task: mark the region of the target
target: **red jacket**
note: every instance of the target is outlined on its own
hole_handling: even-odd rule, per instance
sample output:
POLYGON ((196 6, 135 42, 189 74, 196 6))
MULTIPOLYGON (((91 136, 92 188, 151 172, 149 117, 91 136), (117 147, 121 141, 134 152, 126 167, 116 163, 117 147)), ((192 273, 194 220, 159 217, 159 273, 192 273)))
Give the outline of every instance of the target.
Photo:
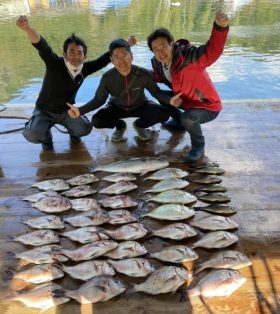
POLYGON ((206 73, 206 68, 215 62, 219 58, 223 51, 229 29, 228 27, 224 28, 220 27, 214 22, 214 24, 210 38, 206 44, 198 47, 192 46, 188 40, 182 39, 179 40, 174 43, 173 56, 171 67, 172 86, 164 75, 161 63, 154 58, 152 60, 155 80, 158 82, 164 83, 170 87, 176 95, 182 91, 182 97, 183 102, 181 106, 182 109, 201 108, 211 111, 220 111, 222 108, 221 100, 216 89, 207 72, 206 73))

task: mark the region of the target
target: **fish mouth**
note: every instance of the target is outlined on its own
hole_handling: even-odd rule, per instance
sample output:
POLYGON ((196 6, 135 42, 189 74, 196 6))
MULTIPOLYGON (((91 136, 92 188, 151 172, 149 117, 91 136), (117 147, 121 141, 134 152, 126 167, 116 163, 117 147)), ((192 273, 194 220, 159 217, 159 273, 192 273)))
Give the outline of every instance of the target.
POLYGON ((52 296, 55 298, 61 298, 66 296, 65 294, 65 290, 63 289, 56 289, 52 291, 52 296))

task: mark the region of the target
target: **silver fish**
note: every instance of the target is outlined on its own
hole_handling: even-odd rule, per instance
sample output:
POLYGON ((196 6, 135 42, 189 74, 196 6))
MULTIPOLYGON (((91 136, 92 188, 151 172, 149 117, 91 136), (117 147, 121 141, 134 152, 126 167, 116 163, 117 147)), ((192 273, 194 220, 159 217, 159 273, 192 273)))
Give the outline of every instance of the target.
POLYGON ((106 234, 102 232, 102 229, 94 226, 92 226, 88 227, 80 228, 65 232, 60 234, 61 235, 75 241, 77 241, 81 243, 86 243, 103 240, 109 239, 109 238, 106 234))
POLYGON ((37 202, 32 204, 32 207, 34 207, 40 210, 41 211, 51 213, 56 213, 60 212, 65 211, 71 208, 72 206, 71 202, 67 198, 60 196, 49 196, 51 197, 46 197, 37 202))
POLYGON ((206 234, 199 240, 193 244, 192 248, 200 247, 209 248, 221 248, 229 246, 234 243, 238 241, 238 237, 232 233, 224 231, 215 231, 206 234))
POLYGON ((137 221, 137 217, 136 217, 127 210, 120 209, 122 210, 113 210, 108 212, 110 218, 108 222, 110 224, 122 224, 129 223, 137 221))
POLYGON ((72 204, 72 208, 78 211, 87 211, 92 210, 101 209, 96 200, 91 198, 76 198, 78 199, 74 199, 70 200, 71 204, 72 204))
POLYGON ((90 186, 86 185, 79 185, 64 192, 61 194, 67 197, 81 197, 93 194, 97 192, 97 191, 90 186))
POLYGON ((66 291, 65 294, 68 298, 69 297, 76 299, 79 303, 84 304, 103 302, 112 298, 115 296, 120 294, 126 290, 126 288, 122 282, 118 280, 111 276, 103 276, 98 276, 93 278, 82 285, 81 285, 79 289, 74 291, 66 291))
POLYGON ((60 217, 53 215, 46 215, 41 217, 31 218, 23 221, 21 222, 33 228, 40 229, 61 229, 65 227, 65 224, 61 221, 60 217))
POLYGON ((150 176, 144 179, 146 180, 150 179, 151 180, 162 180, 170 178, 182 178, 187 176, 188 174, 189 173, 185 171, 178 168, 165 168, 154 173, 150 176))
POLYGON ((83 227, 100 225, 109 221, 110 218, 108 213, 103 210, 90 210, 77 215, 70 216, 68 217, 64 217, 63 220, 64 221, 70 224, 75 227, 83 227))
POLYGON ((226 251, 218 252, 216 253, 211 256, 204 262, 200 264, 195 267, 195 274, 197 274, 203 270, 207 268, 222 269, 238 269, 252 265, 251 261, 245 254, 238 251, 232 250, 224 250, 226 251))
POLYGON ((16 272, 9 270, 4 273, 10 277, 7 279, 17 278, 25 281, 31 283, 38 284, 48 282, 56 279, 61 278, 64 276, 64 272, 52 264, 41 264, 43 265, 38 265, 30 267, 26 269, 16 272))
POLYGON ((115 275, 115 271, 111 265, 106 261, 100 260, 97 260, 93 261, 89 261, 83 262, 73 266, 67 266, 63 265, 62 267, 63 271, 69 274, 72 278, 86 281, 96 276, 103 275, 115 275))
POLYGON ((222 169, 218 167, 208 166, 210 167, 205 167, 197 169, 194 169, 195 174, 196 173, 205 174, 216 175, 220 175, 225 173, 225 170, 222 169))
POLYGON ((205 185, 197 189, 197 191, 209 193, 217 193, 226 192, 227 190, 227 188, 221 185, 217 185, 215 184, 213 185, 205 185))
POLYGON ((246 282, 246 278, 243 277, 239 272, 235 270, 224 269, 222 270, 213 270, 205 276, 199 281, 195 287, 187 291, 190 298, 196 296, 200 295, 204 297, 226 297, 231 295, 235 291, 243 284, 246 282))
POLYGON ((66 181, 62 179, 54 179, 52 180, 48 180, 34 183, 31 187, 35 187, 41 190, 45 190, 60 191, 64 191, 69 189, 69 186, 67 182, 66 184, 66 181))
POLYGON ((129 196, 123 195, 116 195, 118 196, 114 196, 103 199, 101 199, 98 201, 102 206, 107 208, 107 207, 115 209, 118 208, 125 208, 134 207, 138 205, 138 203, 129 196))
POLYGON ((184 268, 172 266, 163 266, 155 271, 149 276, 147 280, 140 284, 135 284, 132 289, 133 292, 139 292, 141 291, 150 294, 155 295, 168 292, 175 291, 188 280, 191 279, 191 275, 184 268))
POLYGON ((135 240, 144 237, 148 232, 148 231, 143 224, 139 223, 132 223, 130 224, 124 225, 114 230, 104 230, 104 232, 110 236, 112 238, 118 240, 135 240))
POLYGON ((207 176, 199 178, 188 178, 188 180, 194 183, 205 184, 211 184, 218 183, 222 182, 222 178, 217 176, 213 176, 215 175, 211 176, 207 176))
POLYGON ((102 180, 109 181, 109 182, 113 182, 128 181, 135 181, 137 179, 136 176, 131 173, 114 173, 116 174, 109 175, 102 178, 102 180))
POLYGON ((164 220, 183 220, 188 218, 194 215, 195 211, 192 209, 181 204, 164 204, 154 209, 143 215, 141 216, 144 217, 150 217, 155 219, 164 220))
POLYGON ((49 283, 47 284, 43 284, 39 285, 34 288, 27 291, 21 291, 19 292, 14 290, 10 291, 10 295, 6 296, 5 299, 10 300, 14 300, 19 301, 23 303, 28 307, 37 308, 41 309, 45 311, 52 307, 65 303, 71 299, 65 296, 55 296, 54 291, 58 289, 63 289, 60 285, 53 283, 49 283))
POLYGON ((165 248, 158 252, 152 253, 150 253, 150 258, 155 258, 162 261, 176 263, 181 263, 194 260, 198 258, 198 256, 195 251, 184 245, 174 245, 165 248))
POLYGON ((214 215, 203 212, 198 212, 192 219, 189 223, 190 225, 198 228, 204 230, 225 230, 238 228, 238 224, 232 220, 230 218, 218 215, 214 215))
POLYGON ((183 239, 197 235, 197 233, 195 229, 188 225, 184 223, 173 223, 159 229, 155 231, 153 231, 153 235, 164 238, 174 239, 175 240, 179 240, 183 239))
POLYGON ((212 204, 214 205, 210 205, 203 207, 194 207, 195 210, 200 210, 212 213, 221 214, 235 214, 237 212, 234 207, 226 205, 222 205, 212 204))
POLYGON ((147 250, 144 245, 143 245, 136 241, 124 241, 119 243, 118 247, 111 251, 110 251, 103 255, 112 259, 123 259, 141 256, 141 255, 145 255, 147 252, 147 250))
POLYGON ((56 196, 59 194, 55 191, 49 190, 51 191, 46 191, 37 193, 26 197, 22 199, 25 201, 28 201, 34 203, 32 202, 37 202, 43 198, 45 197, 52 196, 56 196))
POLYGON ((54 231, 50 230, 35 230, 37 231, 30 232, 22 235, 16 236, 10 236, 9 235, 8 240, 13 241, 17 241, 28 245, 39 246, 47 244, 57 243, 59 242, 59 238, 57 234, 54 231))
POLYGON ((117 260, 119 261, 109 260, 107 261, 114 267, 117 272, 125 274, 128 276, 133 277, 143 277, 148 275, 154 271, 156 271, 155 270, 154 266, 149 263, 149 261, 143 258, 129 258, 131 259, 117 260))
POLYGON ((80 175, 70 179, 66 181, 66 182, 72 186, 76 186, 88 184, 99 181, 99 178, 92 174, 87 173, 87 174, 80 175))
POLYGON ((125 193, 129 191, 133 190, 137 188, 137 185, 129 181, 121 181, 116 183, 115 183, 105 188, 100 190, 99 193, 106 194, 120 194, 125 193))
POLYGON ((114 241, 110 240, 100 240, 102 241, 98 241, 83 245, 83 246, 73 250, 69 250, 63 249, 62 248, 61 253, 65 255, 74 261, 78 261, 94 259, 105 254, 105 253, 114 249, 118 246, 118 243, 114 241))
POLYGON ((95 168, 91 170, 94 171, 102 171, 116 173, 140 173, 143 175, 150 171, 153 171, 167 167, 169 164, 169 162, 160 158, 151 158, 147 157, 145 158, 134 158, 122 161, 117 162, 112 164, 102 166, 98 166, 95 168))
POLYGON ((197 201, 197 198, 193 195, 187 192, 179 190, 171 190, 163 192, 162 192, 153 196, 153 197, 148 198, 148 201, 154 201, 160 203, 174 203, 185 204, 192 203, 197 201))
POLYGON ((175 189, 182 189, 189 185, 189 182, 185 180, 174 178, 169 178, 158 182, 149 189, 143 192, 145 193, 149 193, 147 192, 153 193, 157 193, 175 189))
POLYGON ((62 247, 58 245, 47 245, 45 246, 37 247, 31 250, 26 251, 18 253, 16 252, 8 252, 9 257, 19 258, 23 259, 30 263, 40 264, 47 263, 52 263, 58 260, 63 262, 68 260, 68 258, 62 255, 61 256, 61 251, 62 247))
POLYGON ((208 203, 227 203, 231 201, 231 199, 226 195, 225 195, 218 193, 207 193, 205 194, 196 194, 197 198, 203 202, 208 203))

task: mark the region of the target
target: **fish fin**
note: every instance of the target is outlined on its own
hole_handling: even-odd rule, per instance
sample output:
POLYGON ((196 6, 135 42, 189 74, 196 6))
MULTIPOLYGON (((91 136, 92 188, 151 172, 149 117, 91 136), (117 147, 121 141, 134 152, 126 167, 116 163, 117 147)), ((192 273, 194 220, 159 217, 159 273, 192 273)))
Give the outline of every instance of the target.
POLYGON ((14 276, 16 272, 8 268, 9 269, 4 270, 2 274, 2 278, 4 282, 8 281, 12 279, 13 279, 14 276))

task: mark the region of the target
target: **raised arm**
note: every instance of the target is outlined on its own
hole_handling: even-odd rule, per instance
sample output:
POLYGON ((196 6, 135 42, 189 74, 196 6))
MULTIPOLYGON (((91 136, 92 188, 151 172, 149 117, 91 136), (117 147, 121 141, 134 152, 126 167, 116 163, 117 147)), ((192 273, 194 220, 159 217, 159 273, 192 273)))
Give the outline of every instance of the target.
POLYGON ((17 27, 18 27, 25 32, 28 36, 30 40, 33 44, 35 44, 39 42, 41 38, 40 34, 32 28, 29 24, 29 22, 27 16, 23 15, 19 17, 16 22, 17 27))

